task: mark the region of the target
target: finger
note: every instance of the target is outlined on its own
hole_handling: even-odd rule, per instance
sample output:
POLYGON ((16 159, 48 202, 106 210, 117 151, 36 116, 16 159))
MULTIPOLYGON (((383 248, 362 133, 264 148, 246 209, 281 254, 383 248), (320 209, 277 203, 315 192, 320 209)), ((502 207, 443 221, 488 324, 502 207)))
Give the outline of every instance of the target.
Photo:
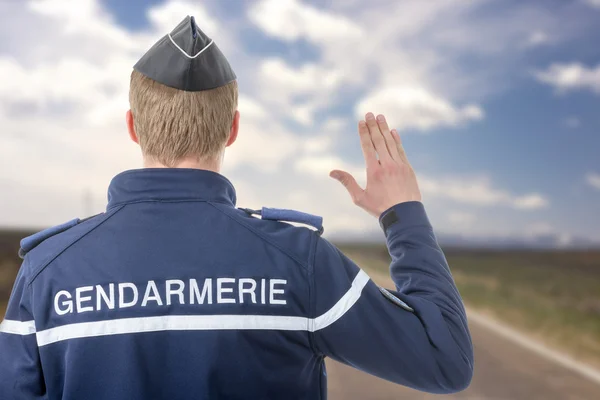
POLYGON ((396 148, 401 161, 407 164, 409 163, 405 152, 402 143, 401 139, 396 129, 392 129, 391 134, 393 138, 396 145, 396 148))
POLYGON ((381 133, 384 138, 388 151, 392 159, 396 161, 400 160, 396 143, 391 133, 387 122, 384 116, 380 114, 376 118, 379 129, 381 133))
POLYGON ((369 130, 367 126, 365 121, 360 121, 358 125, 358 129, 360 138, 361 145, 363 153, 367 167, 367 169, 371 169, 378 164, 377 155, 370 136, 369 130))
POLYGON ((366 122, 373 144, 381 162, 390 161, 391 157, 386 145, 385 140, 382 134, 379 129, 379 127, 373 113, 370 112, 366 114, 366 122))
POLYGON ((359 203, 364 191, 358 184, 353 176, 347 172, 339 170, 334 170, 330 172, 330 176, 340 182, 346 188, 355 204, 359 203))

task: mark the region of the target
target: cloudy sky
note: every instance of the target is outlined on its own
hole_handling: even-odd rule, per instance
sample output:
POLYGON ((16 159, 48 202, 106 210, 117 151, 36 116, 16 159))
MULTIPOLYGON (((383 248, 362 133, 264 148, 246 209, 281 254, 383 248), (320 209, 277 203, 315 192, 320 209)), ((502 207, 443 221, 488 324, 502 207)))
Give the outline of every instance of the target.
POLYGON ((385 114, 402 135, 409 156, 417 172, 429 214, 438 232, 473 237, 534 237, 553 234, 563 246, 578 237, 600 240, 600 0, 564 0, 362 1, 261 0, 257 1, 137 0, 10 0, 0 2, 0 175, 0 226, 45 226, 103 211, 109 180, 120 171, 142 166, 138 148, 128 140, 124 122, 130 70, 139 57, 184 17, 191 14, 228 57, 239 78, 241 123, 239 140, 226 154, 224 174, 231 179, 238 191, 238 205, 253 208, 264 206, 298 209, 324 216, 326 234, 369 235, 378 229, 376 221, 351 204, 344 189, 327 175, 332 168, 349 170, 364 180, 363 166, 355 125, 366 111, 385 114))

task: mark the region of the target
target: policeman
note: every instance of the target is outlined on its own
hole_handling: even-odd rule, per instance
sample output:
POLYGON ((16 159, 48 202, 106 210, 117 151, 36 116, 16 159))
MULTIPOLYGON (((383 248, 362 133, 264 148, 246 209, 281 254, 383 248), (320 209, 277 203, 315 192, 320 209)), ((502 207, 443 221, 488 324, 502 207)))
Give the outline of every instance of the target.
POLYGON ((236 209, 236 189, 219 171, 225 147, 235 143, 239 124, 236 76, 216 44, 199 29, 193 18, 188 17, 144 54, 132 73, 127 124, 131 138, 141 146, 145 168, 121 173, 110 182, 106 212, 86 220, 74 220, 23 239, 20 254, 24 257, 0 331, 0 399, 326 399, 325 356, 385 379, 424 391, 439 393, 457 392, 469 386, 473 370, 473 352, 464 307, 424 209, 414 172, 409 164, 396 131, 390 130, 383 116, 368 115, 357 125, 367 168, 367 187, 363 191, 349 173, 334 170, 330 175, 345 185, 355 203, 380 220, 392 261, 390 270, 396 289, 388 291, 377 286, 368 275, 320 235, 323 231, 321 218, 294 211, 265 208, 261 210, 236 209), (305 223, 302 228, 283 221, 305 223))

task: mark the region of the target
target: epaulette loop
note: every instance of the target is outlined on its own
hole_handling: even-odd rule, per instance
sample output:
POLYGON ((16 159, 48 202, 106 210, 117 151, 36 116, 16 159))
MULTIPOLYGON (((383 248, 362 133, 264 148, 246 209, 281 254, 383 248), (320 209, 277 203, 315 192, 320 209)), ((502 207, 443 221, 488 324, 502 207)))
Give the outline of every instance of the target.
POLYGON ((24 258, 26 254, 45 240, 55 235, 65 231, 80 223, 80 219, 77 218, 62 224, 43 230, 25 238, 20 241, 19 257, 24 258))
POLYGON ((251 215, 260 215, 262 219, 267 220, 282 221, 300 223, 313 227, 314 227, 320 236, 324 232, 323 221, 322 217, 294 210, 263 207, 261 210, 256 210, 244 208, 239 208, 242 210, 251 215))

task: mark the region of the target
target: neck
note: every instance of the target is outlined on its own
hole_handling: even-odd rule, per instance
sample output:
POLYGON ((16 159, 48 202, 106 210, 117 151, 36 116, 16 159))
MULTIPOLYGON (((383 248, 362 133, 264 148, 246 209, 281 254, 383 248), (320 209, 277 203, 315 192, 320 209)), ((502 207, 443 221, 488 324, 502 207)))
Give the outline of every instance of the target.
POLYGON ((221 163, 222 157, 218 157, 215 159, 199 159, 192 157, 187 157, 177 161, 174 166, 167 166, 153 159, 149 158, 144 158, 143 167, 146 168, 177 168, 196 169, 207 170, 215 172, 220 173, 221 167, 221 163))

